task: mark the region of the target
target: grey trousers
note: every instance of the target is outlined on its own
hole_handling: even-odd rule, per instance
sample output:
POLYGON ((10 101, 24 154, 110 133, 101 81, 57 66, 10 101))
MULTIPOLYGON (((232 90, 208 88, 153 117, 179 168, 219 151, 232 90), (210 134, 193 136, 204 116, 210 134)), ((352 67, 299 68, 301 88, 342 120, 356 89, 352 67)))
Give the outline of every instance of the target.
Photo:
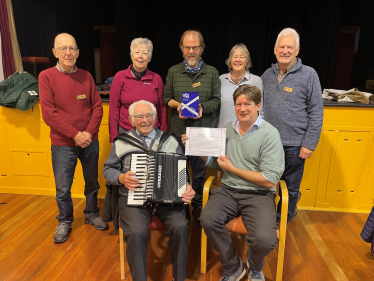
MULTIPOLYGON (((151 217, 152 208, 148 207, 137 207, 127 206, 127 196, 120 195, 118 202, 120 218, 120 223, 123 230, 126 242, 126 254, 133 281, 147 281, 147 274, 146 270, 147 264, 148 225, 151 217)), ((166 226, 168 230, 167 233, 170 237, 169 242, 169 248, 173 270, 173 277, 175 281, 184 281, 186 277, 186 270, 189 227, 188 229, 184 204, 160 204, 155 213, 158 217, 166 226)))
POLYGON ((222 185, 212 191, 206 206, 202 211, 201 218, 201 224, 213 248, 220 253, 221 261, 225 274, 231 275, 238 271, 240 264, 240 259, 235 250, 229 233, 225 226, 231 220, 241 215, 244 225, 248 231, 248 235, 246 241, 248 245, 247 260, 252 268, 257 271, 261 271, 265 263, 265 256, 269 254, 276 246, 278 242, 276 230, 276 214, 274 198, 275 194, 271 192, 264 194, 240 190, 222 185))

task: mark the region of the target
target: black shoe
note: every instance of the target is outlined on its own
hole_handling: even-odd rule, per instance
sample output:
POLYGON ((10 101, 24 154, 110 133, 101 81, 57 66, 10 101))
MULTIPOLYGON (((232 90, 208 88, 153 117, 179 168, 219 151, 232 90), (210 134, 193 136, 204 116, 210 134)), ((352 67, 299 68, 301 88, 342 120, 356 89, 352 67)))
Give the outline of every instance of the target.
POLYGON ((85 217, 85 223, 87 224, 94 225, 94 226, 97 230, 104 231, 102 230, 107 230, 109 227, 108 223, 104 222, 100 216, 96 216, 98 217, 90 218, 85 217))
POLYGON ((60 222, 58 226, 56 227, 56 231, 54 235, 54 243, 58 244, 61 243, 65 242, 68 238, 72 230, 72 226, 70 222, 60 222))
POLYGON ((202 211, 202 207, 200 205, 199 207, 193 208, 192 213, 198 222, 200 223, 200 216, 202 211))

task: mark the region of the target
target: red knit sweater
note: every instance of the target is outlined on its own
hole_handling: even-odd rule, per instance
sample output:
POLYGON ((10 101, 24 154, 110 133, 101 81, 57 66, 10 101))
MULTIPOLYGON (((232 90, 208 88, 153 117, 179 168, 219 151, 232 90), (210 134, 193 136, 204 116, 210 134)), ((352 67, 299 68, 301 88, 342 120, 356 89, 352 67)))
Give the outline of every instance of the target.
POLYGON ((98 133, 103 114, 102 103, 99 94, 96 89, 92 76, 86 71, 79 69, 74 73, 64 73, 59 71, 55 66, 40 73, 39 78, 39 96, 43 119, 50 128, 51 144, 59 146, 75 146, 74 137, 80 132, 86 131, 91 134, 94 142, 98 137, 98 133))

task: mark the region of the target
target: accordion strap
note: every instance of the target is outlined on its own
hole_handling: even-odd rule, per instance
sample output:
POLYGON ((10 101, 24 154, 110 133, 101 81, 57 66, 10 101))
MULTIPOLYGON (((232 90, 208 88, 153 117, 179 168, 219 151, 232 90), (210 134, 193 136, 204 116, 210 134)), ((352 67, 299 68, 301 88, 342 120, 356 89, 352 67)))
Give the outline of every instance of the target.
POLYGON ((113 141, 114 142, 117 140, 121 140, 130 144, 143 150, 147 152, 148 152, 152 151, 142 142, 136 138, 129 135, 130 134, 124 133, 122 133, 115 137, 113 141))
POLYGON ((163 144, 170 136, 175 136, 173 132, 164 131, 161 136, 160 139, 157 149, 156 153, 157 152, 159 152, 160 151, 163 144))
MULTIPOLYGON (((146 146, 145 146, 143 142, 142 142, 138 139, 126 133, 122 133, 115 137, 113 141, 120 140, 121 140, 128 143, 145 151, 148 152, 153 151, 146 146)), ((160 139, 156 152, 158 152, 160 151, 163 144, 170 136, 175 136, 174 133, 170 132, 163 132, 160 138, 160 139)))

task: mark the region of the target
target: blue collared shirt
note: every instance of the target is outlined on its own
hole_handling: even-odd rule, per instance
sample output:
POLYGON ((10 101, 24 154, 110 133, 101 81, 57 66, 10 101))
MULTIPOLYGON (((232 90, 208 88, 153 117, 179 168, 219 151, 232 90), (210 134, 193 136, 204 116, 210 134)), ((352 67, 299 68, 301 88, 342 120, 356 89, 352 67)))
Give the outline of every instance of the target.
POLYGON ((146 136, 142 135, 136 128, 136 132, 140 137, 141 139, 145 141, 148 147, 150 147, 150 145, 152 141, 152 139, 153 141, 156 135, 156 132, 154 128, 151 132, 152 133, 150 133, 146 136))
POLYGON ((233 128, 239 135, 239 136, 243 137, 250 133, 259 128, 264 121, 260 115, 258 115, 258 117, 254 123, 249 129, 248 131, 241 136, 239 130, 239 126, 240 122, 237 118, 232 124, 233 128))

